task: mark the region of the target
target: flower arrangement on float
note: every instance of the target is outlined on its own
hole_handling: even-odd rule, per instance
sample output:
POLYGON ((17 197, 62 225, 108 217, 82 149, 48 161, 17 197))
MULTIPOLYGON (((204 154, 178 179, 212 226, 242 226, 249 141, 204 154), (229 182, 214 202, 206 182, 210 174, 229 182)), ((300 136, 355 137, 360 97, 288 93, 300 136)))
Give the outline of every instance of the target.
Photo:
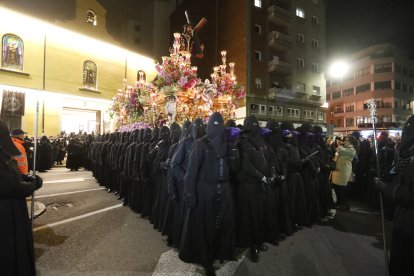
POLYGON ((226 63, 227 51, 221 51, 222 64, 213 68, 211 76, 211 81, 207 79, 203 82, 197 75, 197 67, 191 65, 191 55, 180 42, 180 33, 174 33, 174 43, 169 56, 162 57, 162 64, 156 64, 157 76, 151 85, 146 83, 141 76, 135 87, 127 86, 124 79, 124 89, 119 91, 113 99, 113 103, 110 112, 117 115, 122 130, 131 130, 143 127, 168 124, 175 122, 182 123, 187 120, 191 121, 197 118, 207 119, 213 112, 218 111, 222 114, 225 120, 234 118, 238 104, 246 95, 245 88, 237 83, 236 79, 234 62, 226 63))

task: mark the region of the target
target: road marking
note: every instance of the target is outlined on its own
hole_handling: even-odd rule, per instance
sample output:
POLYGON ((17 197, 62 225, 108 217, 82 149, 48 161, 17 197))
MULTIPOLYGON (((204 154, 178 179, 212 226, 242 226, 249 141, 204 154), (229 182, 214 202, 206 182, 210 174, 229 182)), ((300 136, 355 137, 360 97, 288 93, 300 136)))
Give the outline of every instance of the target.
POLYGON ((98 214, 104 212, 117 208, 121 207, 124 205, 122 203, 116 205, 99 210, 88 213, 78 216, 68 219, 53 223, 44 225, 41 226, 33 229, 33 232, 37 232, 38 231, 56 226, 70 222, 98 214))
POLYGON ((45 181, 43 182, 44 184, 57 183, 74 182, 81 182, 85 181, 85 179, 81 177, 77 178, 72 178, 56 180, 45 181))
POLYGON ((101 188, 97 188, 84 190, 72 191, 73 192, 58 193, 54 194, 44 195, 35 196, 36 199, 41 198, 57 196, 71 194, 79 193, 84 192, 100 190, 106 189, 102 187, 101 188))

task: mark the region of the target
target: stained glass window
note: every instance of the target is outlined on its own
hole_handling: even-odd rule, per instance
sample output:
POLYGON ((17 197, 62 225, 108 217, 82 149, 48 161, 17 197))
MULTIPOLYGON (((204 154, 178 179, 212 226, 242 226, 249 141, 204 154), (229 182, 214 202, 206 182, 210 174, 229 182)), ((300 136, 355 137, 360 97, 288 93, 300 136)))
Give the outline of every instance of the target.
POLYGON ((83 67, 83 86, 86 88, 96 90, 97 69, 97 67, 95 63, 91 61, 88 60, 84 62, 83 67))
POLYGON ((137 81, 144 81, 145 83, 146 79, 146 74, 143 70, 139 70, 137 73, 137 81))
POLYGON ((23 65, 24 45, 23 40, 19 37, 15 35, 11 34, 5 34, 2 38, 2 68, 5 68, 18 71, 23 71, 23 65))

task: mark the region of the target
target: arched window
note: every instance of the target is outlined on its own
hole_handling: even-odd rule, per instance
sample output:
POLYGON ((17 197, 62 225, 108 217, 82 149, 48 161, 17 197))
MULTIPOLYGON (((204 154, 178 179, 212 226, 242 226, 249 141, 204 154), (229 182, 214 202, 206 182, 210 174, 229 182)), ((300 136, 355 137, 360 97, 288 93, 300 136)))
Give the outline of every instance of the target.
POLYGON ((97 69, 97 67, 95 63, 89 60, 88 60, 84 62, 83 67, 83 86, 86 88, 96 90, 97 69))
POLYGON ((10 34, 5 34, 2 38, 2 68, 5 68, 18 71, 23 71, 24 44, 22 39, 16 35, 10 34))
POLYGON ((141 81, 141 80, 145 82, 146 80, 146 74, 143 70, 139 70, 137 73, 137 81, 141 81))
POLYGON ((89 9, 86 14, 86 23, 90 24, 94 26, 97 26, 97 18, 96 13, 92 10, 89 9))

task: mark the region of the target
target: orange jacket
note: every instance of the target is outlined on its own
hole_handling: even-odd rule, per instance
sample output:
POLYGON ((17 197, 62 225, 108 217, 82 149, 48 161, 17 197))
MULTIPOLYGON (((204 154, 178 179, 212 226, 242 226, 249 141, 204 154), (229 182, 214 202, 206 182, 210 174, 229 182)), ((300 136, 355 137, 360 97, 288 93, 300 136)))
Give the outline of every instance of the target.
POLYGON ((28 166, 27 155, 26 151, 24 147, 24 143, 26 143, 22 140, 14 137, 11 137, 14 144, 21 153, 21 155, 17 156, 13 156, 13 158, 17 161, 17 165, 19 170, 21 174, 28 174, 28 166))

